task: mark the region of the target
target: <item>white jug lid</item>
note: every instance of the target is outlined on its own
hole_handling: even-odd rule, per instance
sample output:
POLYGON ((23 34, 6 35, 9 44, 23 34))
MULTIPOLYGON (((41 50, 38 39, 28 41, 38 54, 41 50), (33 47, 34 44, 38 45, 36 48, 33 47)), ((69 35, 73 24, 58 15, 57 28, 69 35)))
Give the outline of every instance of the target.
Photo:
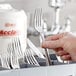
POLYGON ((10 4, 0 4, 0 9, 6 9, 4 10, 8 9, 6 10, 10 9, 14 9, 13 8, 10 4))

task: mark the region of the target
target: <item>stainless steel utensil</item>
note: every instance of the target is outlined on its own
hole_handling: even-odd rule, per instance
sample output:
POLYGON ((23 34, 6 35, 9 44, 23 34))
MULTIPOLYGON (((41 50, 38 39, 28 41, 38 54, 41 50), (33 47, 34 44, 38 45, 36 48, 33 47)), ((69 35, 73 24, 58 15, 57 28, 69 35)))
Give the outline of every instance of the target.
POLYGON ((27 61, 28 64, 37 65, 35 66, 40 66, 36 59, 35 59, 32 49, 27 49, 25 52, 25 57, 27 61))
POLYGON ((10 69, 9 60, 9 58, 2 55, 0 55, 1 62, 1 66, 5 68, 10 69))
MULTIPOLYGON (((34 19, 34 25, 36 26, 34 26, 37 31, 39 32, 42 39, 43 41, 44 39, 45 38, 43 29, 42 24, 42 19, 41 21, 42 17, 42 14, 41 16, 42 12, 40 13, 41 12, 37 9, 35 10, 34 19)), ((47 66, 51 64, 51 63, 48 53, 47 49, 45 49, 46 62, 46 64, 47 66)))
POLYGON ((32 48, 33 54, 34 52, 36 56, 37 55, 39 57, 44 59, 44 56, 43 55, 37 47, 32 43, 30 39, 27 38, 27 44, 30 48, 31 50, 32 48))
POLYGON ((12 40, 12 44, 11 42, 9 47, 11 52, 10 51, 10 55, 11 65, 13 69, 15 69, 20 68, 18 58, 19 60, 20 55, 21 57, 20 52, 22 50, 19 50, 20 48, 19 44, 18 46, 19 42, 17 39, 18 38, 13 38, 12 40))

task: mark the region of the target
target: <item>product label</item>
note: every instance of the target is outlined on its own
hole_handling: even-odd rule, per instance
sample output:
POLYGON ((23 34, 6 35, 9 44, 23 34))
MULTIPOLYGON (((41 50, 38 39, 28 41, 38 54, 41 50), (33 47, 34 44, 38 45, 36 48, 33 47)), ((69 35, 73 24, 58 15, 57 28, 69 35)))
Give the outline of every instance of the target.
POLYGON ((0 27, 0 36, 14 36, 18 35, 18 32, 16 28, 15 30, 16 25, 11 23, 5 23, 2 27, 1 29, 0 27))

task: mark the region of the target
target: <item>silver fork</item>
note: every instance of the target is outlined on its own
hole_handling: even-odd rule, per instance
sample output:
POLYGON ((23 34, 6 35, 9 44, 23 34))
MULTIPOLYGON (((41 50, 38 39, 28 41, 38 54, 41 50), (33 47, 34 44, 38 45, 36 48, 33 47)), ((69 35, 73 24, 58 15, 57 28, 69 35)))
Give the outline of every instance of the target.
POLYGON ((19 38, 17 37, 13 38, 12 37, 12 42, 8 44, 8 49, 7 50, 9 54, 10 60, 10 61, 12 68, 20 68, 19 65, 19 59, 21 59, 22 63, 25 63, 24 58, 24 53, 22 51, 21 43, 19 38))
POLYGON ((33 53, 32 49, 27 49, 25 52, 25 57, 27 61, 28 64, 37 65, 35 66, 40 66, 33 54, 33 53))
POLYGON ((5 68, 10 69, 9 61, 9 57, 7 57, 0 55, 1 62, 1 66, 5 68))
POLYGON ((27 44, 30 48, 30 50, 31 48, 33 52, 40 58, 46 59, 45 58, 44 56, 37 47, 32 43, 30 39, 27 38, 27 44))
POLYGON ((18 55, 18 58, 24 58, 24 54, 22 50, 20 39, 18 37, 14 39, 14 41, 15 45, 14 43, 16 51, 18 55))
MULTIPOLYGON (((35 10, 35 13, 34 18, 35 18, 36 15, 36 19, 34 19, 34 25, 35 25, 35 20, 37 24, 42 25, 42 27, 37 28, 41 30, 38 31, 42 32, 42 30, 44 27, 43 26, 43 22, 44 24, 42 17, 42 8, 39 8, 35 10)), ((40 45, 42 43, 42 39, 40 34, 39 38, 40 40, 40 45)), ((43 35, 42 36, 43 38, 43 35)))
POLYGON ((17 39, 13 39, 11 44, 10 45, 11 54, 9 55, 11 55, 10 59, 11 61, 11 65, 13 69, 15 69, 20 68, 18 58, 19 60, 18 51, 19 47, 18 46, 18 41, 15 40, 17 39))
POLYGON ((0 53, 1 66, 8 69, 11 69, 9 61, 10 60, 9 55, 9 53, 7 49, 6 48, 6 52, 4 52, 0 53))
MULTIPOLYGON (((45 39, 44 32, 42 26, 42 19, 41 21, 42 17, 42 12, 40 13, 38 9, 35 10, 34 19, 34 25, 36 26, 34 26, 37 31, 39 32, 42 39, 43 41, 45 39)), ((45 51, 46 60, 46 64, 48 67, 51 63, 50 58, 48 54, 48 50, 46 48, 45 51)))

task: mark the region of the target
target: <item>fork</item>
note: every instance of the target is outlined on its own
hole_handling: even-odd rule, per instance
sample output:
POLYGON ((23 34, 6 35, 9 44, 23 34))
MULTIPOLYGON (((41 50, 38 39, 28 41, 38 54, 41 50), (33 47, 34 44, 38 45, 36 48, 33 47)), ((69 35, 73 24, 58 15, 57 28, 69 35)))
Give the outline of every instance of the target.
POLYGON ((36 59, 35 58, 33 54, 33 53, 32 49, 27 49, 25 52, 25 57, 28 64, 37 65, 35 66, 40 66, 36 59))
MULTIPOLYGON (((39 8, 35 10, 35 13, 36 15, 34 15, 34 18, 36 16, 36 19, 37 19, 36 23, 39 23, 39 25, 42 25, 41 29, 44 29, 43 23, 44 24, 44 22, 42 18, 42 8, 39 8), (38 16, 37 16, 38 15, 38 16), (38 20, 39 20, 39 21, 38 20)), ((39 39, 40 39, 40 45, 42 43, 42 38, 43 36, 41 37, 41 35, 39 36, 39 39)), ((39 30, 40 32, 42 32, 42 30, 39 30)), ((34 24, 35 24, 35 23, 34 24)))
POLYGON ((2 67, 10 69, 9 61, 9 57, 7 57, 0 55, 1 63, 1 65, 2 67))
POLYGON ((1 61, 0 65, 5 68, 10 69, 11 69, 10 64, 9 60, 10 61, 9 53, 7 49, 6 48, 6 52, 2 51, 4 52, 0 53, 0 63, 1 61))
POLYGON ((44 59, 45 58, 38 48, 33 44, 29 38, 27 38, 27 44, 30 48, 30 50, 31 48, 33 52, 39 57, 44 59))
POLYGON ((18 43, 20 42, 16 41, 18 40, 14 38, 13 40, 12 38, 12 44, 11 42, 9 47, 11 52, 10 51, 10 55, 11 65, 13 69, 15 69, 20 68, 18 58, 19 60, 19 56, 20 56, 18 52, 19 52, 19 48, 18 43))
MULTIPOLYGON (((34 25, 35 29, 39 32, 42 39, 43 41, 45 38, 44 34, 45 32, 43 30, 42 23, 42 19, 41 21, 42 17, 42 11, 40 14, 39 9, 37 9, 35 10, 34 19, 34 25)), ((45 50, 45 54, 46 60, 46 64, 48 67, 51 63, 50 58, 48 54, 48 50, 46 48, 45 50)))
POLYGON ((24 58, 24 53, 22 51, 21 43, 19 37, 14 37, 13 39, 12 37, 12 42, 8 44, 8 46, 7 50, 9 54, 10 60, 10 61, 12 68, 16 69, 14 68, 20 68, 19 63, 19 59, 21 59, 22 63, 25 63, 24 58))
POLYGON ((16 51, 18 55, 18 58, 23 58, 24 60, 24 54, 22 50, 21 43, 19 37, 15 37, 17 38, 14 38, 14 44, 16 51))

